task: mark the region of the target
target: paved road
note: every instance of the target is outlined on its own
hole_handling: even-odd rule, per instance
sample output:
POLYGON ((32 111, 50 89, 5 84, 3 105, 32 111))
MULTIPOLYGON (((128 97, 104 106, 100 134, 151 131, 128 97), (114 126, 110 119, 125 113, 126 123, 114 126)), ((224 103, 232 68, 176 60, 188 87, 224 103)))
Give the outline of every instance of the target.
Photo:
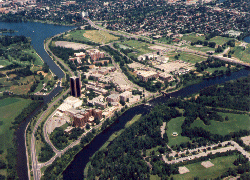
POLYGON ((36 143, 35 134, 37 130, 37 129, 41 122, 43 118, 52 107, 61 99, 62 99, 63 95, 67 94, 70 90, 69 88, 65 93, 64 93, 51 104, 49 106, 42 114, 41 116, 36 123, 32 133, 31 140, 31 156, 32 164, 33 176, 35 180, 36 180, 40 179, 41 175, 41 170, 40 172, 41 165, 38 161, 36 153, 35 144, 36 143))
MULTIPOLYGON (((191 153, 195 151, 197 152, 199 149, 201 153, 194 155, 177 159, 178 160, 173 160, 169 161, 164 154, 163 156, 162 156, 165 163, 172 164, 173 164, 185 161, 191 160, 197 158, 204 157, 211 153, 213 154, 225 152, 231 150, 237 150, 240 152, 250 160, 250 153, 249 153, 242 148, 239 144, 234 141, 224 141, 226 142, 222 142, 221 145, 224 146, 229 143, 231 143, 231 146, 223 147, 220 148, 215 150, 208 150, 205 152, 204 153, 203 149, 208 149, 206 148, 211 147, 211 149, 216 146, 218 146, 218 144, 213 145, 204 147, 196 148, 197 149, 187 150, 191 153)), ((174 151, 168 156, 174 156, 178 153, 174 151)), ((186 154, 187 149, 186 151, 179 153, 182 154, 186 154)))

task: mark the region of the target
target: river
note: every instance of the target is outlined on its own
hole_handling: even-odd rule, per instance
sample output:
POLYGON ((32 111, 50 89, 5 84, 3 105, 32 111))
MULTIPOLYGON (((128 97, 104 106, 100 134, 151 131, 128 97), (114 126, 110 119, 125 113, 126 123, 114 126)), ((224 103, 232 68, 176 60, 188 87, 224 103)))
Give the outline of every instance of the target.
POLYGON ((246 43, 250 43, 250 36, 248 36, 244 38, 243 41, 248 42, 246 43))
MULTIPOLYGON (((150 101, 149 102, 152 107, 142 105, 134 107, 125 112, 123 115, 118 118, 114 124, 98 135, 97 135, 91 143, 85 147, 76 155, 71 163, 66 169, 63 173, 63 180, 76 180, 83 179, 83 172, 86 165, 89 161, 89 158, 93 156, 94 153, 102 147, 102 146, 109 138, 113 133, 122 129, 128 121, 129 121, 137 114, 145 114, 149 112, 151 108, 156 104, 160 103, 165 102, 170 98, 161 96, 150 101)), ((211 85, 223 83, 227 81, 250 75, 250 71, 245 69, 241 70, 242 71, 232 73, 230 76, 225 75, 223 76, 209 79, 197 84, 189 86, 180 90, 169 94, 172 97, 184 97, 198 92, 202 89, 211 85)))
MULTIPOLYGON (((62 78, 64 75, 63 71, 59 68, 46 52, 44 49, 44 40, 57 34, 58 34, 72 29, 76 27, 65 26, 61 26, 34 22, 18 23, 10 23, 0 22, 0 28, 12 29, 18 32, 12 33, 3 33, 3 35, 23 35, 31 38, 31 43, 35 50, 48 65, 52 72, 60 78, 62 78)), ((17 144, 17 171, 19 179, 28 179, 28 174, 26 154, 25 141, 25 135, 24 137, 26 127, 36 112, 42 109, 43 105, 48 103, 52 98, 62 90, 61 86, 57 86, 49 95, 44 98, 44 103, 34 111, 31 115, 26 118, 25 122, 21 123, 18 129, 16 130, 14 139, 16 140, 17 144)))

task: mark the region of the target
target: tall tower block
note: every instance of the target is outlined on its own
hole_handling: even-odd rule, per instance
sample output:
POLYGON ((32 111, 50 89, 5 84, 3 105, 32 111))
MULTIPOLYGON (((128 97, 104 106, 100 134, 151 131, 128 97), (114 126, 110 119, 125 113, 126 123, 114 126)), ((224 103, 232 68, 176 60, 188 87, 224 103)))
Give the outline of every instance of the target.
POLYGON ((74 77, 70 77, 70 83, 71 91, 71 95, 75 97, 80 97, 81 95, 81 82, 79 77, 73 76, 74 77))

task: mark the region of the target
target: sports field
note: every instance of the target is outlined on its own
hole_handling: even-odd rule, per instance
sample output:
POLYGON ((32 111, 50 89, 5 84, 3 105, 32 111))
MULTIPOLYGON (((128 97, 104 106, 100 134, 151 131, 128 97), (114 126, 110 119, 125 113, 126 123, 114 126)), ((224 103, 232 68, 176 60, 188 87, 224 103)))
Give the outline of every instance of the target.
POLYGON ((231 155, 233 156, 228 156, 220 157, 210 160, 210 162, 214 164, 214 166, 209 168, 206 168, 200 164, 202 163, 200 162, 192 164, 186 165, 185 166, 190 172, 183 174, 173 175, 172 177, 177 180, 192 180, 196 177, 198 177, 201 179, 212 179, 216 178, 224 173, 231 167, 231 168, 236 166, 233 165, 234 160, 237 158, 237 155, 231 155))
MULTIPOLYGON (((11 124, 14 120, 14 118, 20 114, 23 108, 27 107, 32 101, 32 100, 23 99, 19 98, 6 98, 0 100, 0 146, 0 150, 4 151, 2 155, 0 155, 0 159, 6 160, 7 150, 9 148, 13 147, 13 143, 12 141, 14 133, 14 130, 10 130, 11 124)), ((2 170, 1 173, 5 174, 4 170, 2 170)))
POLYGON ((202 122, 204 121, 198 120, 194 121, 194 123, 190 126, 193 127, 201 127, 209 131, 214 134, 226 135, 232 132, 237 132, 240 130, 250 130, 250 116, 248 115, 241 114, 223 113, 219 113, 224 119, 225 115, 229 117, 229 121, 224 121, 222 122, 211 120, 211 125, 206 125, 202 122))

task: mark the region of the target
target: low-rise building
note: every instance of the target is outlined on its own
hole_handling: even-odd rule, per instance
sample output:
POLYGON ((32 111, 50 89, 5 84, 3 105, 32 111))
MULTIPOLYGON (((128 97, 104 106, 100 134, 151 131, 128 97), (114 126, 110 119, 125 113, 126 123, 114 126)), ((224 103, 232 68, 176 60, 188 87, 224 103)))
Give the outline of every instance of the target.
POLYGON ((82 105, 83 101, 78 98, 71 96, 67 97, 64 101, 64 103, 68 104, 72 106, 74 108, 80 107, 82 105))
POLYGON ((112 94, 108 96, 107 96, 106 100, 109 102, 119 102, 120 100, 120 95, 118 94, 112 94))
POLYGON ((151 71, 144 71, 138 70, 140 71, 136 71, 137 75, 138 78, 143 81, 146 82, 149 80, 158 78, 159 76, 157 72, 151 71))
POLYGON ((125 103, 128 99, 128 98, 132 97, 132 92, 128 91, 126 91, 120 94, 120 100, 124 101, 125 103))
POLYGON ((159 75, 159 79, 163 81, 169 81, 173 78, 172 77, 170 74, 166 73, 160 73, 159 75))

